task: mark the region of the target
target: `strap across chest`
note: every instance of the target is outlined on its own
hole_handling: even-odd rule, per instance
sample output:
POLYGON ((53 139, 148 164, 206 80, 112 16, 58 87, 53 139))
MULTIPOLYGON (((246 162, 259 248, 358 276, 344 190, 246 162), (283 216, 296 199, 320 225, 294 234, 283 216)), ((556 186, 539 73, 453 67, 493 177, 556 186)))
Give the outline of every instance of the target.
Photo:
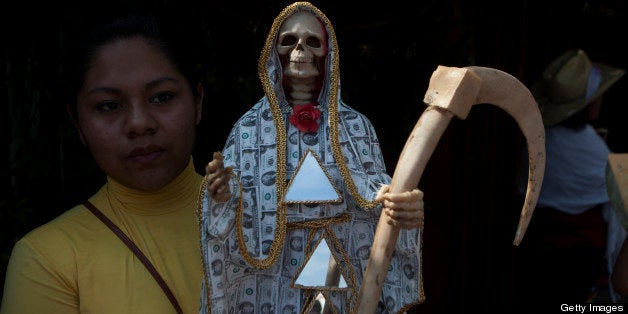
POLYGON ((139 248, 120 228, 95 206, 90 201, 86 201, 82 204, 87 208, 108 227, 117 235, 120 239, 138 258, 147 269, 157 282, 168 298, 177 312, 178 313, 183 313, 181 308, 173 293, 168 286, 155 267, 139 248))

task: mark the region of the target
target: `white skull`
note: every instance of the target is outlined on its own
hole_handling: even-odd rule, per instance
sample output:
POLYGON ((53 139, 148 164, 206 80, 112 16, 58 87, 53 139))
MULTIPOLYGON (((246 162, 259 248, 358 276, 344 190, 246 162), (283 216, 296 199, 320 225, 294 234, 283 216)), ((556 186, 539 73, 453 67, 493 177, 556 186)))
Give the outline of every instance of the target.
POLYGON ((327 54, 327 35, 322 23, 318 20, 316 16, 309 12, 303 11, 294 14, 285 21, 279 31, 277 42, 277 51, 280 57, 284 73, 284 84, 288 89, 291 102, 307 102, 312 100, 312 93, 316 91, 322 77, 320 73, 323 67, 324 58, 327 54))

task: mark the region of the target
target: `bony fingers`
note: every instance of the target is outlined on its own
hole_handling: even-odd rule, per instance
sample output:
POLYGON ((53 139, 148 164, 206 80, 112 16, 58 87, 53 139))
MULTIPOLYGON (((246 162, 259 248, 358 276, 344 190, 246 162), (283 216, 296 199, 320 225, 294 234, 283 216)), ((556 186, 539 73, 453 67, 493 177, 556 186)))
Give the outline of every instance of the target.
POLYGON ((402 192, 400 193, 392 193, 388 192, 383 195, 383 198, 390 201, 397 202, 410 202, 420 200, 424 199, 423 198, 423 193, 421 190, 415 189, 414 190, 402 192))
POLYGON ((219 178, 226 178, 228 179, 232 172, 231 166, 227 168, 219 168, 212 171, 209 171, 206 175, 209 182, 213 182, 215 180, 219 178))
POLYGON ((379 202, 383 201, 385 198, 385 196, 389 191, 390 186, 388 185, 383 185, 378 191, 375 200, 379 202))
POLYGON ((218 187, 224 185, 228 185, 230 177, 228 176, 223 173, 212 178, 209 178, 208 181, 208 185, 211 186, 218 187))
POLYGON ((228 184, 224 183, 221 179, 215 179, 217 180, 210 181, 208 182, 207 189, 212 197, 224 189, 223 187, 227 185, 228 184))
POLYGON ((218 151, 214 151, 212 157, 215 161, 216 160, 222 161, 223 159, 222 153, 218 151))
POLYGON ((422 228, 424 225, 422 220, 403 221, 401 220, 390 219, 386 222, 390 225, 401 228, 406 229, 422 228))
POLYGON ((395 219, 408 220, 420 219, 424 217, 424 212, 422 211, 402 211, 394 210, 387 208, 385 211, 386 215, 390 217, 395 219))
POLYGON ((384 201, 384 207, 390 209, 397 211, 415 212, 424 210, 424 205, 423 201, 402 202, 398 202, 384 201))
POLYGON ((206 174, 210 174, 218 172, 222 169, 221 168, 215 161, 211 161, 213 162, 208 163, 206 167, 205 168, 205 172, 206 174))
POLYGON ((222 186, 219 190, 220 193, 225 194, 230 194, 231 192, 231 190, 229 186, 225 184, 225 185, 222 186))
POLYGON ((388 224, 392 226, 399 227, 401 223, 401 221, 397 219, 390 217, 389 217, 387 221, 388 224))
POLYGON ((210 188, 209 192, 211 197, 215 200, 221 202, 227 201, 230 197, 230 188, 226 185, 222 185, 220 186, 215 186, 210 188))
POLYGON ((424 226, 424 219, 422 218, 420 219, 404 220, 389 218, 387 221, 388 224, 393 226, 402 228, 406 229, 421 228, 424 226))
POLYGON ((228 185, 222 185, 218 187, 216 191, 219 194, 229 193, 230 190, 228 185))
POLYGON ((215 152, 214 155, 214 159, 207 164, 205 168, 205 170, 206 174, 217 171, 223 169, 232 169, 232 167, 229 167, 225 168, 222 156, 219 152, 215 152))

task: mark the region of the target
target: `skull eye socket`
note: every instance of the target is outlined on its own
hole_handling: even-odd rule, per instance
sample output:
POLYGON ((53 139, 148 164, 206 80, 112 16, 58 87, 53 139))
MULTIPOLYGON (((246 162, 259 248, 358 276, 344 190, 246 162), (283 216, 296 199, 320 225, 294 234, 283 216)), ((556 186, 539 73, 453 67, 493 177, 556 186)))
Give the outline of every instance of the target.
POLYGON ((286 35, 281 41, 281 46, 291 46, 296 44, 297 43, 297 39, 295 36, 291 35, 286 35))
POLYGON ((321 40, 320 42, 319 38, 312 36, 308 37, 307 36, 306 43, 307 45, 314 48, 320 48, 322 45, 321 40))

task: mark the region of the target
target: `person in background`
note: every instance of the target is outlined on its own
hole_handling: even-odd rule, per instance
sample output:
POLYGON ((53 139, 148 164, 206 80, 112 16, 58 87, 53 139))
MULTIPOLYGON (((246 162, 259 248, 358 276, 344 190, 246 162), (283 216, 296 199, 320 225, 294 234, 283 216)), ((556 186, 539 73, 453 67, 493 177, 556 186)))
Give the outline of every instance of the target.
MULTIPOLYGON (((601 297, 596 289, 600 280, 608 282, 610 260, 614 259, 625 236, 625 232, 616 217, 608 196, 605 183, 607 159, 610 151, 604 140, 591 124, 599 115, 604 93, 625 74, 625 70, 604 64, 592 62, 582 49, 567 50, 547 66, 541 76, 532 86, 531 91, 538 103, 546 130, 546 168, 538 203, 525 238, 516 250, 516 274, 515 295, 523 312, 537 312, 539 304, 585 303, 601 297)), ((523 152, 526 158, 522 163, 519 190, 523 197, 527 178, 527 152, 523 152)))
POLYGON ((80 138, 106 176, 106 184, 83 204, 79 204, 53 220, 28 233, 16 243, 9 261, 0 314, 33 313, 190 313, 198 311, 202 274, 196 219, 197 197, 204 178, 194 170, 192 157, 196 128, 201 118, 204 92, 195 68, 197 64, 178 39, 190 40, 189 36, 179 36, 155 15, 134 10, 129 14, 97 26, 80 46, 70 71, 68 107, 80 138))
POLYGON ((202 191, 203 204, 201 230, 205 276, 200 313, 220 313, 258 309, 263 313, 307 313, 311 311, 337 313, 351 313, 356 305, 358 292, 368 259, 380 213, 384 211, 391 224, 401 228, 390 267, 376 312, 381 313, 403 312, 423 300, 420 266, 420 248, 423 217, 423 193, 417 189, 402 193, 388 193, 391 177, 386 172, 377 136, 369 119, 341 101, 338 47, 332 25, 324 14, 308 2, 296 2, 286 7, 275 19, 259 60, 258 72, 266 95, 236 122, 221 153, 216 153, 206 169, 211 186, 222 186, 229 181, 228 188, 216 188, 214 193, 202 191), (224 261, 224 272, 216 276, 210 268, 215 260, 224 261), (415 271, 404 272, 407 267, 415 271))

